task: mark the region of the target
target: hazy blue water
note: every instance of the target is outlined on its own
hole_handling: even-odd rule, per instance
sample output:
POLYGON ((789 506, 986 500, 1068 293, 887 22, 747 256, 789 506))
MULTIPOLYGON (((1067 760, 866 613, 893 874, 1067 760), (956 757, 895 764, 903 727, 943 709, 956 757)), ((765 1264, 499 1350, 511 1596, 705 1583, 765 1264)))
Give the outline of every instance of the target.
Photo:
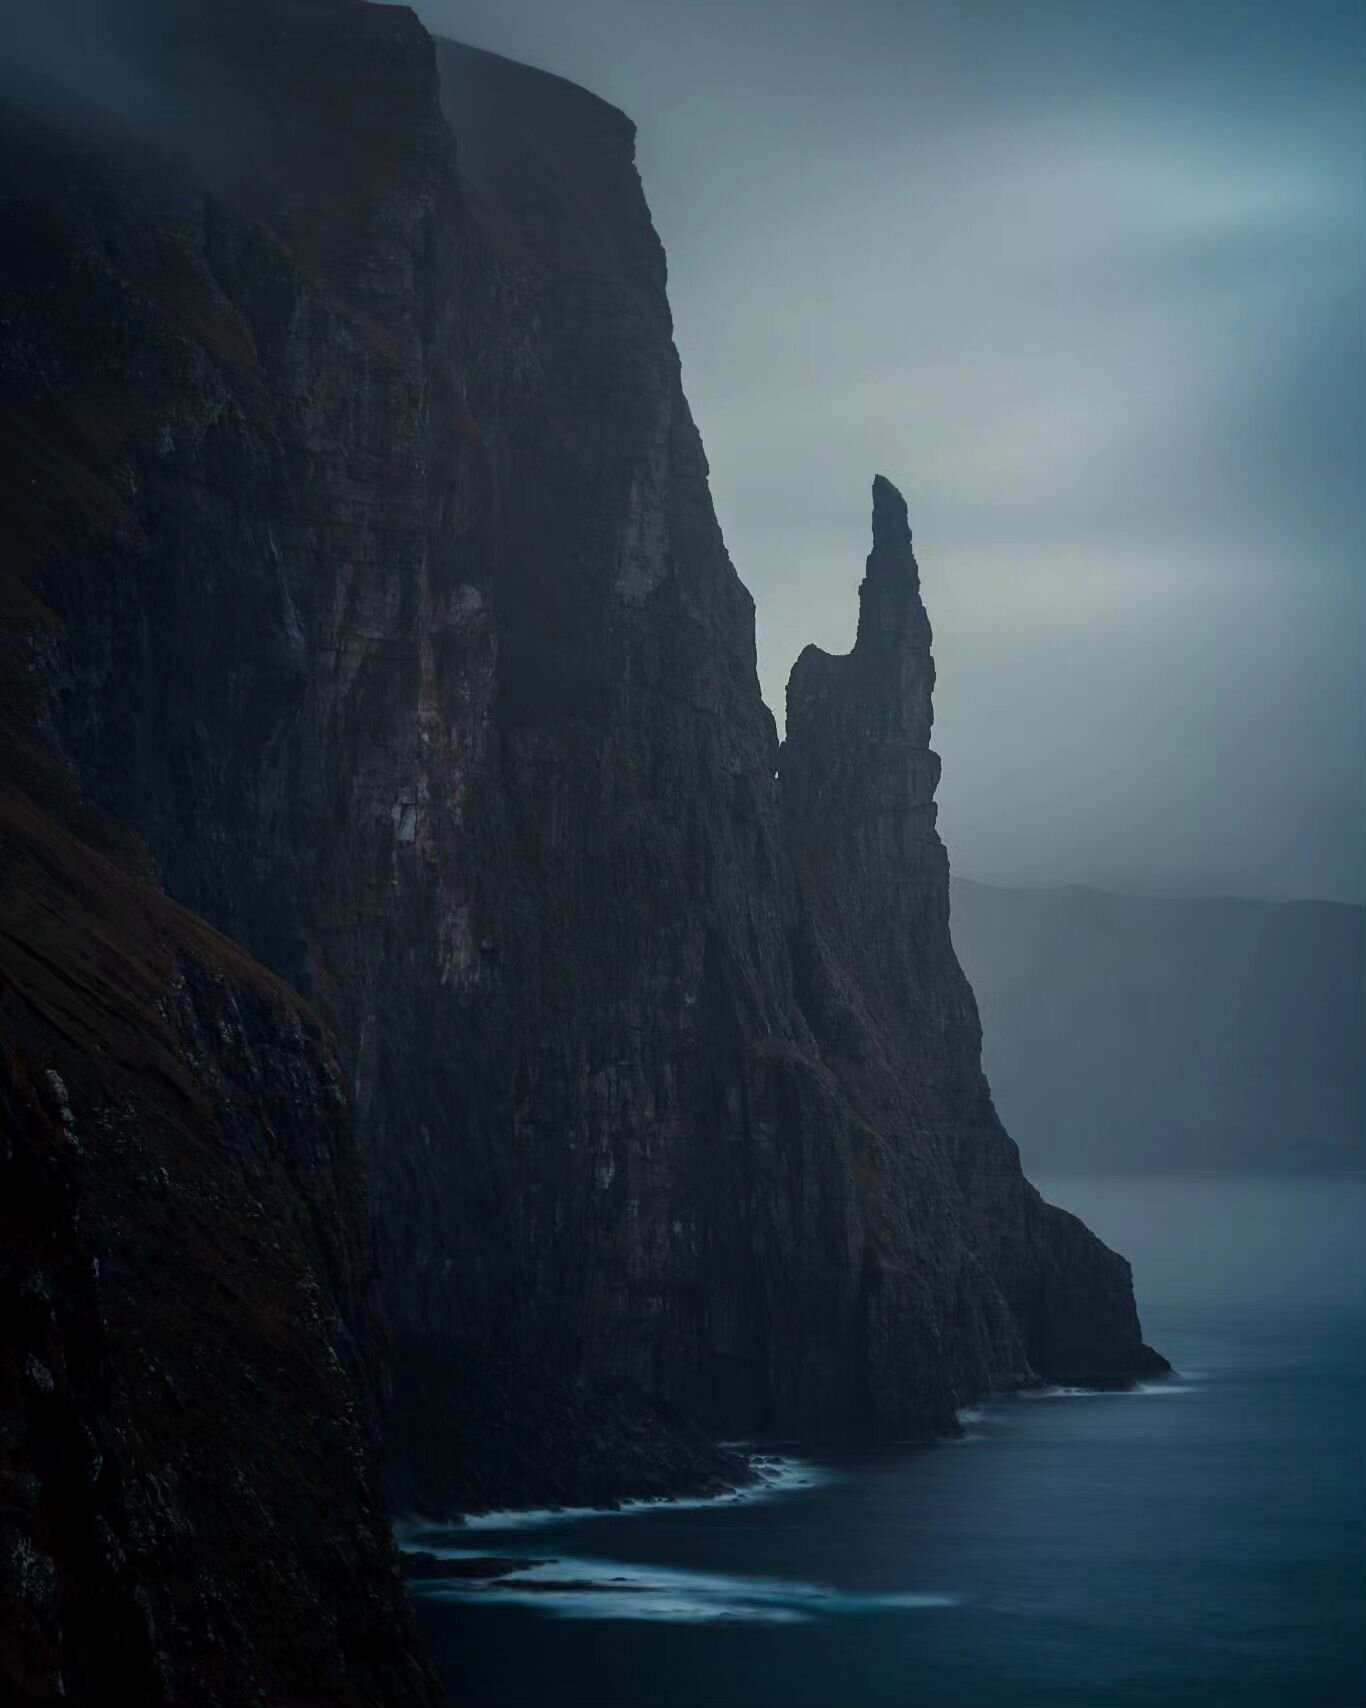
POLYGON ((1355 1708, 1366 1701, 1366 1181, 1208 1180, 1065 1180, 1040 1183, 1133 1260, 1146 1332, 1188 1378, 1164 1392, 1009 1400, 987 1407, 965 1442, 857 1455, 812 1455, 829 1479, 762 1504, 613 1516, 449 1537, 453 1544, 557 1557, 561 1579, 625 1580, 607 1594, 565 1593, 511 1605, 496 1592, 417 1602, 423 1637, 456 1698, 504 1708, 1117 1708, 1355 1708))

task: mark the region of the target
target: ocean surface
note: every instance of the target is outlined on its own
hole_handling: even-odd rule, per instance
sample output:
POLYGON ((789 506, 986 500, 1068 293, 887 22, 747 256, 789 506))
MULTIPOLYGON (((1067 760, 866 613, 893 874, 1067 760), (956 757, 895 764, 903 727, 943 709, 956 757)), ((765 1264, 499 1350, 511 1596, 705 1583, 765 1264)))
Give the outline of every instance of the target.
POLYGON ((424 1531, 412 1545, 544 1560, 509 1582, 417 1586, 414 1603, 427 1650, 456 1700, 497 1708, 880 1708, 1350 1708, 1366 1703, 1366 1179, 1223 1179, 1042 1179, 1040 1187, 1132 1260, 1146 1337, 1174 1361, 1181 1378, 1127 1395, 1057 1393, 992 1402, 967 1417, 964 1441, 854 1453, 803 1449, 762 1499, 424 1531))

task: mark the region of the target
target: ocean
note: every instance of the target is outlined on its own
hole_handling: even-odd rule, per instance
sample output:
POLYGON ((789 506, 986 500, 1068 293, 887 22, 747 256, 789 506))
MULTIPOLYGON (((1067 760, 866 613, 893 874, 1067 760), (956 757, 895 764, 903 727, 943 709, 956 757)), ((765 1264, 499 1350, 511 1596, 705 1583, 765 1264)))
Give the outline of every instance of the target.
POLYGON ((1132 1261, 1146 1337, 1175 1363, 1179 1377, 1126 1394, 1055 1392, 992 1401, 966 1415, 964 1440, 853 1452, 771 1443, 784 1465, 762 1497, 601 1515, 543 1516, 421 1533, 417 1545, 538 1560, 512 1580, 414 1587, 420 1632, 454 1700, 496 1708, 1177 1708, 1353 1708, 1366 1703, 1366 1179, 1134 1178, 1040 1180, 1045 1196, 1075 1212, 1132 1261))

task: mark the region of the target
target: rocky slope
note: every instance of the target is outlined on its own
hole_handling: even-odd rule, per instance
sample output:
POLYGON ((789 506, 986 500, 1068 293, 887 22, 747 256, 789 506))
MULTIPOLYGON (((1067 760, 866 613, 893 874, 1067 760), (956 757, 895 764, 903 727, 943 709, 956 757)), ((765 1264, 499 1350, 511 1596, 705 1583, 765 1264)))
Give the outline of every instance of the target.
POLYGON ((378 1356, 372 1223, 335 1057, 317 1025, 285 987, 142 880, 125 875, 15 788, 0 790, 0 1587, 0 1694, 6 1702, 389 1704, 427 1699, 423 1674, 412 1660, 376 1472, 375 1381, 378 1356))
MULTIPOLYGON (((62 656, 24 665, 52 694, 52 729, 88 797, 143 837, 165 888, 287 980, 335 1032, 365 1149, 377 1161, 384 1304, 415 1368, 495 1347, 564 1381, 638 1390, 714 1431, 890 1435, 952 1426, 954 1407, 988 1387, 1052 1373, 1120 1379, 1161 1365, 1139 1338, 1126 1265, 1028 1188, 981 1079, 976 1011, 948 944, 945 855, 933 832, 929 641, 900 501, 880 484, 860 643, 847 661, 803 656, 783 758, 756 683, 752 604, 725 553, 672 342, 663 253, 649 220, 624 116, 562 80, 429 39, 408 11, 347 0, 256 0, 234 7, 164 1, 131 10, 117 49, 165 94, 150 132, 74 93, 60 123, 11 112, 0 154, 0 319, 12 537, 29 542, 22 584, 64 638, 62 656)), ((394 1431, 417 1461, 427 1408, 418 1381, 393 1395, 394 1431)))

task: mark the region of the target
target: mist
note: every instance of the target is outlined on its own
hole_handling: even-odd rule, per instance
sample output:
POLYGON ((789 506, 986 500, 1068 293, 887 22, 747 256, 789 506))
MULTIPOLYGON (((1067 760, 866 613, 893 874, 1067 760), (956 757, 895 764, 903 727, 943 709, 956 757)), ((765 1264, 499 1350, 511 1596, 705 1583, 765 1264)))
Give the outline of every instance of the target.
POLYGON ((173 84, 149 74, 131 49, 150 33, 137 8, 110 0, 51 0, 50 4, 0 27, 0 98, 26 112, 65 121, 93 116, 143 137, 182 141, 200 131, 186 102, 176 100, 173 84))
POLYGON ((1363 899, 1363 375, 1362 272, 1366 137, 1359 92, 1364 26, 1358 7, 1050 5, 1032 11, 1028 31, 1008 5, 664 5, 661 0, 421 0, 428 27, 584 81, 638 120, 640 170, 665 246, 685 383, 708 450, 714 495, 734 561, 756 600, 762 689, 781 724, 787 671, 805 643, 843 651, 852 643, 869 477, 881 468, 906 491, 936 642, 941 825, 958 872, 1005 885, 1084 883, 1147 893, 1363 899))

